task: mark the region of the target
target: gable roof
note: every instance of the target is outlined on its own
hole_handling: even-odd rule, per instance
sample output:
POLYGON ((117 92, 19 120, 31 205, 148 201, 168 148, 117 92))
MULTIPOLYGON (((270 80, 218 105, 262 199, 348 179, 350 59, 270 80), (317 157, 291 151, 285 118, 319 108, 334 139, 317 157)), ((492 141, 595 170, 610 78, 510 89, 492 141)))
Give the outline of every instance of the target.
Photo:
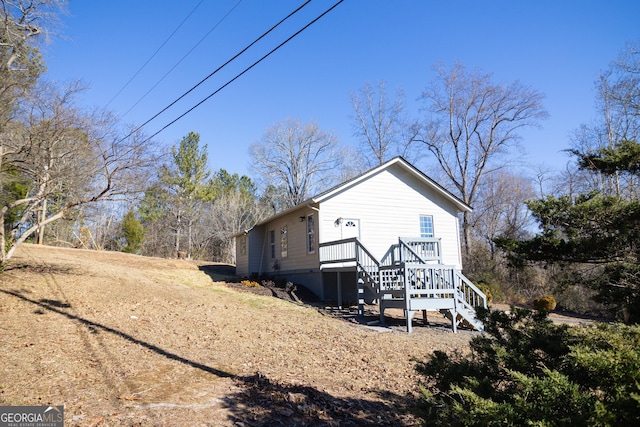
POLYGON ((290 208, 280 212, 260 222, 253 227, 259 226, 300 209, 307 208, 314 204, 320 203, 332 197, 336 194, 365 180, 383 170, 388 169, 394 166, 399 167, 407 172, 418 180, 421 184, 426 186, 442 196, 449 201, 461 212, 471 212, 472 208, 461 200, 400 156, 398 156, 360 175, 333 187, 290 208))
POLYGON ((318 203, 323 201, 342 191, 346 188, 355 185, 384 170, 396 165, 400 167, 416 178, 422 184, 434 190, 456 206, 462 212, 466 211, 471 212, 472 208, 461 200, 400 156, 398 156, 360 175, 334 187, 308 200, 318 203))

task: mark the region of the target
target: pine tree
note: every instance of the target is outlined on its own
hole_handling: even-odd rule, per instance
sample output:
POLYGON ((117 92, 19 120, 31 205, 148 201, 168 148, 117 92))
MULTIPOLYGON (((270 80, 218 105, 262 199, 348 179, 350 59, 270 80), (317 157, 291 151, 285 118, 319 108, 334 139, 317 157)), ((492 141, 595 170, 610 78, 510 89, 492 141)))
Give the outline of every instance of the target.
POLYGON ((126 243, 122 249, 123 252, 136 254, 140 252, 144 241, 145 231, 143 225, 136 216, 134 211, 130 210, 125 215, 121 223, 122 235, 126 243))

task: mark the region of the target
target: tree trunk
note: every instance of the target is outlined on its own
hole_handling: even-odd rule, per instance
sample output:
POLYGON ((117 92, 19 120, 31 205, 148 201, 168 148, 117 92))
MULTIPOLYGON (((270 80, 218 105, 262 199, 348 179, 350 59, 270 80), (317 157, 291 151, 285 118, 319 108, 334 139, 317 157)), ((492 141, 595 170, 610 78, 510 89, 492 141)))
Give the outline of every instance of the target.
POLYGON ((44 244, 44 239, 45 227, 46 226, 41 224, 46 218, 47 204, 47 199, 45 198, 42 203, 42 207, 40 212, 38 214, 38 223, 40 224, 37 232, 37 238, 36 242, 39 246, 44 244))
POLYGON ((466 260, 468 260, 470 255, 470 251, 471 229, 470 231, 471 225, 469 220, 470 212, 463 212, 463 222, 462 226, 463 232, 463 240, 462 244, 463 248, 463 253, 466 260))
POLYGON ((187 252, 189 256, 191 256, 192 248, 192 225, 193 221, 191 220, 189 220, 188 227, 188 233, 187 252))

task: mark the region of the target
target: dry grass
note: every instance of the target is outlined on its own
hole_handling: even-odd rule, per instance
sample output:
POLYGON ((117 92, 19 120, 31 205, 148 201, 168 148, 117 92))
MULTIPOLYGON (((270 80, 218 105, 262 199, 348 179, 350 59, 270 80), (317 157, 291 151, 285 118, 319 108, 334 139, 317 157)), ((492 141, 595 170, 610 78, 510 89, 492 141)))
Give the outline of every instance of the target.
POLYGON ((65 405, 65 426, 156 425, 413 425, 417 422, 407 409, 415 395, 418 380, 412 359, 425 357, 437 349, 467 348, 472 332, 453 334, 445 327, 417 327, 411 336, 398 327, 384 333, 332 316, 311 306, 240 290, 221 281, 228 272, 191 261, 158 259, 122 254, 23 245, 6 271, 0 277, 0 346, 0 405, 65 405))

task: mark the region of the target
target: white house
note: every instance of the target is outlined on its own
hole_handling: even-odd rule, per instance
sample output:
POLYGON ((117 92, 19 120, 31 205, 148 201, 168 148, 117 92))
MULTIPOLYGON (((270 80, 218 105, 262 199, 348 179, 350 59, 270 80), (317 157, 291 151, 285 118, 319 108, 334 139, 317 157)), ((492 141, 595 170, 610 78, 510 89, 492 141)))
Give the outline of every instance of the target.
POLYGON ((453 318, 460 317, 460 306, 466 304, 472 309, 474 305, 485 304, 484 295, 461 275, 461 248, 458 216, 462 212, 471 211, 470 207, 402 158, 396 157, 386 163, 278 214, 236 236, 236 272, 238 276, 266 275, 304 285, 321 299, 337 301, 358 301, 361 306, 367 300, 380 302, 381 319, 385 308, 396 307, 405 308, 410 331, 411 316, 415 311, 431 309, 450 310, 453 318), (459 293, 472 293, 475 299, 470 302, 459 301, 459 293))

